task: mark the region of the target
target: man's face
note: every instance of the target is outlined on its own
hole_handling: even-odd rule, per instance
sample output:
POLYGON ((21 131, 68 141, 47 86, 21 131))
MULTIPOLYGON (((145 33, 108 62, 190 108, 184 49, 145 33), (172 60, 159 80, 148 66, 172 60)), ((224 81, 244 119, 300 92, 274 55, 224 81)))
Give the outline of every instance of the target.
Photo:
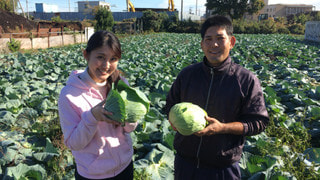
POLYGON ((234 47, 236 40, 234 36, 228 36, 226 30, 223 28, 217 26, 213 26, 207 29, 203 39, 201 42, 201 47, 210 64, 213 66, 219 66, 229 55, 230 50, 234 47))

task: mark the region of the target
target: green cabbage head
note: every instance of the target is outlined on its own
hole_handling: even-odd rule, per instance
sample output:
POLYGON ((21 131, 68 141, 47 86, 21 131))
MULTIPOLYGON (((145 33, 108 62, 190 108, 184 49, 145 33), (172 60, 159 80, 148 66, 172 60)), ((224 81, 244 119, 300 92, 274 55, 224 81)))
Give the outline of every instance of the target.
POLYGON ((172 124, 177 130, 180 134, 187 136, 199 131, 205 128, 207 121, 205 120, 205 116, 207 115, 206 111, 201 108, 200 106, 193 104, 189 102, 184 102, 176 104, 170 109, 169 115, 169 119, 172 124))

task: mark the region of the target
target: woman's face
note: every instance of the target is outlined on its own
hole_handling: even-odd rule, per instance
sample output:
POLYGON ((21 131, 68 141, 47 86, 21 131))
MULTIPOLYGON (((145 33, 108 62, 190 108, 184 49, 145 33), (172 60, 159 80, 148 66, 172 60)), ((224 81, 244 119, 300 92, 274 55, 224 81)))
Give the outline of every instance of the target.
POLYGON ((89 54, 85 49, 83 53, 83 54, 88 64, 88 72, 90 76, 95 82, 100 83, 104 82, 117 68, 118 63, 119 59, 115 54, 111 48, 107 46, 102 46, 102 47, 92 50, 89 54))

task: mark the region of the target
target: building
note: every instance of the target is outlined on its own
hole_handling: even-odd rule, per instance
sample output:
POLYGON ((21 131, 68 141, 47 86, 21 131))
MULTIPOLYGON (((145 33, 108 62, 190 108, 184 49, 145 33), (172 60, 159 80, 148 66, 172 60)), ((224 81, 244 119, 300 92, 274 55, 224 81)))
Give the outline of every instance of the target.
POLYGON ((251 15, 245 14, 244 18, 248 20, 262 20, 270 18, 285 17, 290 16, 288 15, 293 15, 306 12, 311 12, 315 8, 313 5, 299 4, 268 4, 268 0, 264 0, 265 5, 257 14, 251 15))
POLYGON ((47 13, 58 12, 58 6, 56 5, 50 5, 43 3, 35 3, 36 8, 36 12, 43 13, 47 13))
POLYGON ((80 1, 76 2, 78 3, 78 12, 85 13, 89 13, 93 12, 93 11, 95 8, 100 6, 105 7, 108 9, 110 9, 110 4, 102 1, 80 1))
MULTIPOLYGON (((270 18, 285 17, 290 16, 288 15, 293 15, 301 13, 310 12, 314 10, 315 10, 315 6, 311 5, 301 4, 270 4, 269 5, 268 0, 264 0, 264 2, 265 6, 257 13, 252 15, 249 15, 247 12, 244 16, 244 19, 249 20, 262 20, 270 18)), ((211 14, 211 10, 207 11, 211 14)))
POLYGON ((271 4, 270 6, 269 4, 265 10, 264 14, 267 14, 269 18, 284 17, 301 13, 309 12, 313 11, 314 7, 313 5, 299 4, 271 4))
MULTIPOLYGON (((168 8, 135 8, 136 13, 137 12, 141 12, 149 10, 157 12, 164 12, 168 11, 168 8)), ((176 8, 175 11, 177 11, 176 8)))

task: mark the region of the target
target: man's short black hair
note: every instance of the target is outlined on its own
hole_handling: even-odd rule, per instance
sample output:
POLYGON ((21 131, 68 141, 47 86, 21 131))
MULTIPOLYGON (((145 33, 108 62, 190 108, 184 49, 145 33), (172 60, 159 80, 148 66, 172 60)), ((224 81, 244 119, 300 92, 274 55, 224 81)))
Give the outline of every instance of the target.
POLYGON ((200 30, 201 34, 202 39, 203 39, 208 28, 212 27, 213 26, 218 26, 224 28, 229 36, 232 36, 233 34, 233 30, 232 21, 227 17, 219 15, 217 15, 215 16, 210 17, 202 24, 201 31, 200 30))

